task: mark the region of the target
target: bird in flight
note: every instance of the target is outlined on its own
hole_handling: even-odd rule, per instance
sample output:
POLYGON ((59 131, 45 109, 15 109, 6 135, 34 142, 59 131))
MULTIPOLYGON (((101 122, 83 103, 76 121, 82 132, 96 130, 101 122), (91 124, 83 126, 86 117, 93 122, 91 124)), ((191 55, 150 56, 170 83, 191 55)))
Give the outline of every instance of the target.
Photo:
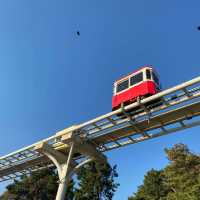
POLYGON ((76 32, 78 36, 80 36, 80 32, 78 31, 76 32))

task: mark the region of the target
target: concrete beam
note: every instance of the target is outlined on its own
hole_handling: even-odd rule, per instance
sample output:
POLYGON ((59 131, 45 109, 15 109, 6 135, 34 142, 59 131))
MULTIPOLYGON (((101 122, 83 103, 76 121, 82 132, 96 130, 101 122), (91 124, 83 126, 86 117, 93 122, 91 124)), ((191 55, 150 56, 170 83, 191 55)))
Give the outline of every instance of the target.
POLYGON ((97 150, 96 146, 89 141, 85 140, 85 139, 78 136, 74 137, 72 133, 71 135, 68 134, 64 135, 63 135, 61 139, 62 142, 67 144, 69 141, 73 141, 75 145, 74 152, 79 153, 83 155, 88 156, 100 163, 108 162, 107 161, 106 156, 102 154, 102 153, 97 150))
MULTIPOLYGON (((44 142, 41 143, 37 145, 36 145, 34 150, 38 151, 39 153, 44 154, 48 153, 49 154, 56 159, 59 164, 62 164, 66 162, 68 158, 68 152, 66 155, 62 153, 57 150, 56 150, 49 145, 44 142)), ((70 166, 70 168, 72 168, 76 166, 76 162, 75 161, 71 161, 70 166)))

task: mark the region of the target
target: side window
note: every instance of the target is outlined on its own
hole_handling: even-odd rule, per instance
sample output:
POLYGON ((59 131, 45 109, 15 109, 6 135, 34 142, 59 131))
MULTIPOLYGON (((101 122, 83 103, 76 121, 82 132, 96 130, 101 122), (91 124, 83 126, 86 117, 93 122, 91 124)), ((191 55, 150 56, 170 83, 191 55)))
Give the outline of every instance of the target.
POLYGON ((159 80, 155 73, 154 72, 152 73, 153 77, 154 82, 155 81, 158 86, 159 84, 159 80))
POLYGON ((153 74, 153 79, 158 86, 159 84, 159 80, 155 73, 153 71, 152 76, 153 74))
POLYGON ((143 72, 141 72, 136 75, 131 77, 130 80, 130 84, 131 86, 136 84, 142 81, 143 81, 143 72))
POLYGON ((151 73, 149 69, 147 69, 146 72, 146 78, 150 80, 151 80, 151 73))
POLYGON ((126 80, 122 82, 117 85, 117 92, 119 92, 128 88, 129 84, 129 80, 126 80))

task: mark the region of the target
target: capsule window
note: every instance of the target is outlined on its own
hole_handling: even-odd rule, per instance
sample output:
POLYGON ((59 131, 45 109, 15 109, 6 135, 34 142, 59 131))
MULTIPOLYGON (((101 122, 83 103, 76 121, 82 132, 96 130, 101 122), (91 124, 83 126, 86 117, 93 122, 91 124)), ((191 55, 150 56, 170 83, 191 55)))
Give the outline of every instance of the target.
POLYGON ((131 86, 136 84, 142 81, 143 81, 143 73, 141 72, 135 75, 130 78, 130 84, 131 86))
POLYGON ((153 79, 158 86, 159 84, 159 80, 155 73, 153 71, 152 76, 153 74, 153 79))
POLYGON ((129 86, 129 82, 130 81, 126 80, 122 82, 117 85, 117 92, 120 92, 128 88, 129 86))
POLYGON ((146 78, 150 80, 151 80, 151 73, 149 69, 147 69, 146 72, 146 78))

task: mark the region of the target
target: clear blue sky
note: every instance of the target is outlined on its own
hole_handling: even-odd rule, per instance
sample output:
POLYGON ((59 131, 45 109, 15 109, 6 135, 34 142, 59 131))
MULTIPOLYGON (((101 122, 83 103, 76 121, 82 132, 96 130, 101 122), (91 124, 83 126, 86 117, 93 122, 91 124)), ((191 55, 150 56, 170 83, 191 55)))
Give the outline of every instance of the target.
MULTIPOLYGON (((57 131, 74 124, 79 123, 108 112, 111 110, 112 83, 116 79, 134 70, 139 66, 146 64, 153 64, 160 75, 163 87, 167 88, 200 75, 200 31, 196 30, 200 22, 200 0, 186 1, 170 0, 166 1, 154 0, 150 1, 146 0, 66 0, 37 0, 33 1, 21 0, 0 0, 0 7, 0 120, 0 156, 49 136, 57 131), (80 31, 80 37, 76 36, 76 30, 80 31)), ((167 161, 163 149, 179 142, 186 143, 194 152, 199 152, 200 127, 127 147, 107 153, 111 164, 118 164, 119 180, 120 186, 114 200, 126 200, 128 196, 132 194, 142 182, 144 174, 152 168, 160 169, 166 165, 167 161)), ((1 192, 5 184, 0 184, 1 192)))

